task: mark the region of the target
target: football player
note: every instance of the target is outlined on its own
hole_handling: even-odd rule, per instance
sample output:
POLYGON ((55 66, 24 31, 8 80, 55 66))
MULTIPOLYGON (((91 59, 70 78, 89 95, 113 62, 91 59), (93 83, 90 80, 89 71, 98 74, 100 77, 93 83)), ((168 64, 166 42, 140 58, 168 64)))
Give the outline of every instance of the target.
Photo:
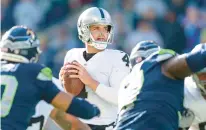
MULTIPOLYGON (((186 77, 184 83, 185 86, 184 91, 184 106, 193 112, 195 115, 194 121, 192 122, 193 126, 191 128, 190 125, 192 124, 188 123, 184 123, 180 122, 180 124, 183 124, 184 129, 181 130, 188 130, 190 126, 190 130, 205 130, 206 126, 206 114, 204 111, 206 108, 206 100, 205 102, 206 97, 205 95, 206 91, 203 89, 206 87, 202 87, 200 86, 205 86, 205 81, 203 76, 203 78, 199 78, 199 74, 200 76, 206 73, 205 69, 203 69, 203 70, 197 73, 197 75, 189 76, 191 77, 186 77), (187 127, 189 127, 188 128, 184 128, 187 127)), ((159 49, 157 46, 153 48, 152 47, 148 47, 144 46, 147 44, 141 44, 139 47, 133 50, 133 59, 131 56, 130 60, 133 65, 136 64, 140 63, 148 57, 153 53, 159 50, 159 49), (146 49, 141 49, 144 48, 146 49)))
POLYGON ((195 117, 193 123, 192 121, 192 126, 190 125, 185 126, 184 129, 179 129, 182 130, 206 130, 206 114, 204 110, 206 109, 206 98, 205 84, 204 82, 205 80, 201 78, 201 75, 205 75, 205 70, 202 70, 195 75, 188 77, 185 80, 184 98, 184 105, 187 109, 188 108, 194 113, 195 117), (186 127, 188 128, 185 128, 186 127))
POLYGON ((106 49, 108 45, 112 43, 113 33, 113 23, 111 19, 110 14, 104 9, 95 7, 91 7, 83 12, 80 16, 77 24, 79 39, 85 44, 85 48, 75 48, 68 51, 65 57, 64 65, 60 72, 60 78, 64 83, 62 75, 64 69, 68 69, 68 74, 72 72, 74 74, 69 76, 69 78, 79 78, 85 85, 85 89, 80 93, 85 99, 99 107, 101 111, 100 117, 95 118, 88 120, 82 120, 83 122, 88 124, 94 130, 104 130, 109 127, 112 128, 117 116, 117 102, 118 104, 117 96, 119 88, 120 83, 125 76, 130 72, 129 65, 129 60, 128 55, 124 52, 118 50, 106 49), (66 64, 71 62, 75 64, 71 65, 66 64))
MULTIPOLYGON (((89 126, 83 123, 73 116, 65 113, 65 112, 62 111, 54 108, 53 106, 49 104, 44 101, 40 101, 37 105, 35 111, 35 115, 30 119, 29 128, 28 126, 27 130, 63 130, 79 130, 83 129, 86 130, 90 130, 89 126)), ((62 85, 61 87, 61 82, 57 79, 53 77, 52 80, 55 85, 61 90, 64 91, 62 85)))
MULTIPOLYGON (((35 111, 35 107, 40 100, 44 100, 60 110, 85 119, 89 119, 99 115, 100 113, 99 109, 95 106, 82 99, 73 97, 71 94, 60 91, 57 87, 52 81, 52 72, 49 68, 39 64, 35 63, 37 61, 40 50, 39 47, 39 41, 35 33, 30 29, 24 26, 14 26, 4 34, 0 43, 1 53, 0 52, 1 62, 1 103, 0 101, 1 109, 1 130, 24 130, 28 127, 30 119, 35 111)), ((54 111, 53 116, 56 115, 54 111)))
MULTIPOLYGON (((193 111, 195 115, 195 119, 192 124, 194 125, 188 130, 206 130, 206 114, 204 110, 206 109, 206 77, 205 79, 206 73, 206 68, 203 69, 190 77, 186 78, 185 83, 185 92, 184 103, 185 107, 186 107, 193 111)), ((198 50, 198 48, 196 48, 192 50, 194 51, 192 52, 197 52, 198 50)))
MULTIPOLYGON (((72 128, 75 130, 83 129, 86 130, 90 130, 90 129, 87 125, 83 123, 73 116, 66 113, 60 110, 56 109, 51 105, 44 101, 40 101, 37 105, 35 111, 35 113, 30 120, 29 125, 30 126, 26 129, 29 130, 43 130, 41 129, 48 130, 71 130, 69 129, 73 130, 72 128), (68 124, 64 125, 66 124, 62 124, 66 122, 68 124), (71 125, 72 127, 71 129, 71 125)), ((52 82, 62 91, 64 91, 62 85, 61 87, 61 82, 57 79, 53 77, 52 78, 52 82)))
MULTIPOLYGON (((41 101, 37 104, 35 109, 35 113, 30 120, 29 124, 29 128, 28 126, 27 130, 42 130, 49 117, 52 110, 53 108, 54 110, 54 107, 46 102, 42 100, 43 101, 41 101)), ((62 91, 65 91, 62 89, 61 82, 59 80, 53 77, 52 76, 52 81, 58 88, 59 89, 62 91)), ((52 125, 50 124, 49 124, 50 126, 52 125)))
MULTIPOLYGON (((123 130, 127 129, 134 130, 140 129, 149 130, 149 129, 156 130, 177 130, 179 125, 179 120, 181 119, 181 115, 185 113, 185 109, 183 105, 184 93, 184 78, 190 75, 203 69, 206 65, 205 59, 206 57, 206 45, 197 45, 196 48, 197 51, 188 53, 189 54, 177 55, 173 50, 162 49, 153 41, 142 41, 133 49, 130 56, 132 69, 131 73, 125 78, 120 88, 119 95, 119 113, 117 125, 115 129, 118 130, 123 130), (145 57, 138 57, 137 58, 138 53, 144 53, 144 50, 148 50, 150 48, 152 52, 145 57), (140 60, 144 60, 141 63, 137 64, 140 60), (137 54, 136 50, 140 50, 137 54)), ((190 110, 188 116, 191 117, 187 123, 190 124, 193 120, 193 114, 190 110)))

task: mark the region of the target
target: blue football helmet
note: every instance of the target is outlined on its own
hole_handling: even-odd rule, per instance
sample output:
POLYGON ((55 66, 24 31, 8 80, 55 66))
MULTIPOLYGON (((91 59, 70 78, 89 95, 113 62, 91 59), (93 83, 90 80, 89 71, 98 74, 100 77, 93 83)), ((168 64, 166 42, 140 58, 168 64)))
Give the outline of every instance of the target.
POLYGON ((5 33, 2 38, 0 42, 1 54, 1 60, 6 61, 13 62, 28 63, 37 62, 39 54, 41 53, 40 48, 39 50, 40 45, 39 38, 38 40, 37 36, 32 30, 25 26, 14 26, 5 33))
POLYGON ((139 63, 148 57, 155 52, 158 52, 156 51, 160 50, 160 48, 156 42, 152 41, 140 41, 142 42, 138 42, 134 48, 132 50, 130 56, 130 63, 131 67, 135 66, 138 62, 139 63))

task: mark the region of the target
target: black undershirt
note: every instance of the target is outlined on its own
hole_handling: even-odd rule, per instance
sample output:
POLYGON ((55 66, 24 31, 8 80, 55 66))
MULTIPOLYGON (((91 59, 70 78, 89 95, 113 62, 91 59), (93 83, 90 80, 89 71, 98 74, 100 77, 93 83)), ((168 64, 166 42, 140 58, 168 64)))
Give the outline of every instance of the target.
POLYGON ((83 55, 84 59, 87 61, 93 57, 96 53, 88 53, 85 51, 84 50, 83 55))

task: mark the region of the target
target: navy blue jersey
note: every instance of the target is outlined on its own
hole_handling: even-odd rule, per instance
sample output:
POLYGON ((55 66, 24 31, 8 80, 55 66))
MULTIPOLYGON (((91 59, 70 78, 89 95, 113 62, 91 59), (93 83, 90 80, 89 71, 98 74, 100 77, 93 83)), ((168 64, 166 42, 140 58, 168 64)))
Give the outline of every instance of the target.
POLYGON ((143 75, 145 80, 145 82, 143 82, 142 87, 138 96, 137 97, 137 102, 140 101, 150 100, 152 101, 161 102, 168 105, 174 109, 175 110, 181 112, 183 109, 184 88, 184 80, 176 80, 169 78, 163 74, 161 68, 162 65, 165 61, 160 62, 156 61, 156 60, 159 55, 157 54, 152 57, 144 62, 139 69, 143 71, 143 75))
MULTIPOLYGON (((184 85, 184 80, 174 80, 165 76, 162 72, 161 68, 162 64, 175 55, 174 51, 168 50, 163 49, 144 60, 142 63, 138 64, 134 67, 132 71, 125 79, 122 84, 120 88, 119 103, 119 111, 123 110, 129 106, 131 113, 127 111, 127 118, 134 116, 134 110, 131 109, 136 109, 136 112, 142 113, 146 112, 145 115, 152 114, 156 116, 155 118, 158 119, 158 115, 161 116, 159 119, 164 119, 164 121, 169 123, 173 129, 178 128, 178 118, 179 114, 183 111, 184 85), (128 115, 131 114, 131 116, 128 115)), ((139 118, 137 122, 144 122, 144 119, 139 118)), ((149 119, 147 115, 148 120, 145 118, 145 124, 150 125, 146 123, 149 119)), ((139 128, 148 128, 146 127, 136 127, 139 128)), ((128 120, 128 125, 130 123, 128 120)), ((135 121, 132 118, 131 120, 135 121)), ((140 115, 137 116, 141 117, 140 115)), ((126 115, 123 116, 126 117, 126 115)))
POLYGON ((28 126, 31 117, 35 112, 35 108, 37 104, 40 100, 44 100, 50 104, 53 99, 60 91, 55 85, 52 81, 52 73, 50 69, 41 65, 33 63, 31 63, 25 64, 21 63, 19 64, 2 64, 1 67, 1 129, 4 130, 25 130, 28 126))

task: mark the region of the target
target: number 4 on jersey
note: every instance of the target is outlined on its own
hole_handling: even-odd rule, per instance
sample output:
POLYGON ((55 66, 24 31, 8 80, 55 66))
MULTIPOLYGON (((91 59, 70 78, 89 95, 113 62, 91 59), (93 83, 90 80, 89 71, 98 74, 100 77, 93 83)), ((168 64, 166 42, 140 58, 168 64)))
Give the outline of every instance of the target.
POLYGON ((122 59, 124 63, 125 62, 126 62, 126 66, 130 67, 129 66, 129 58, 127 54, 126 53, 122 59))

